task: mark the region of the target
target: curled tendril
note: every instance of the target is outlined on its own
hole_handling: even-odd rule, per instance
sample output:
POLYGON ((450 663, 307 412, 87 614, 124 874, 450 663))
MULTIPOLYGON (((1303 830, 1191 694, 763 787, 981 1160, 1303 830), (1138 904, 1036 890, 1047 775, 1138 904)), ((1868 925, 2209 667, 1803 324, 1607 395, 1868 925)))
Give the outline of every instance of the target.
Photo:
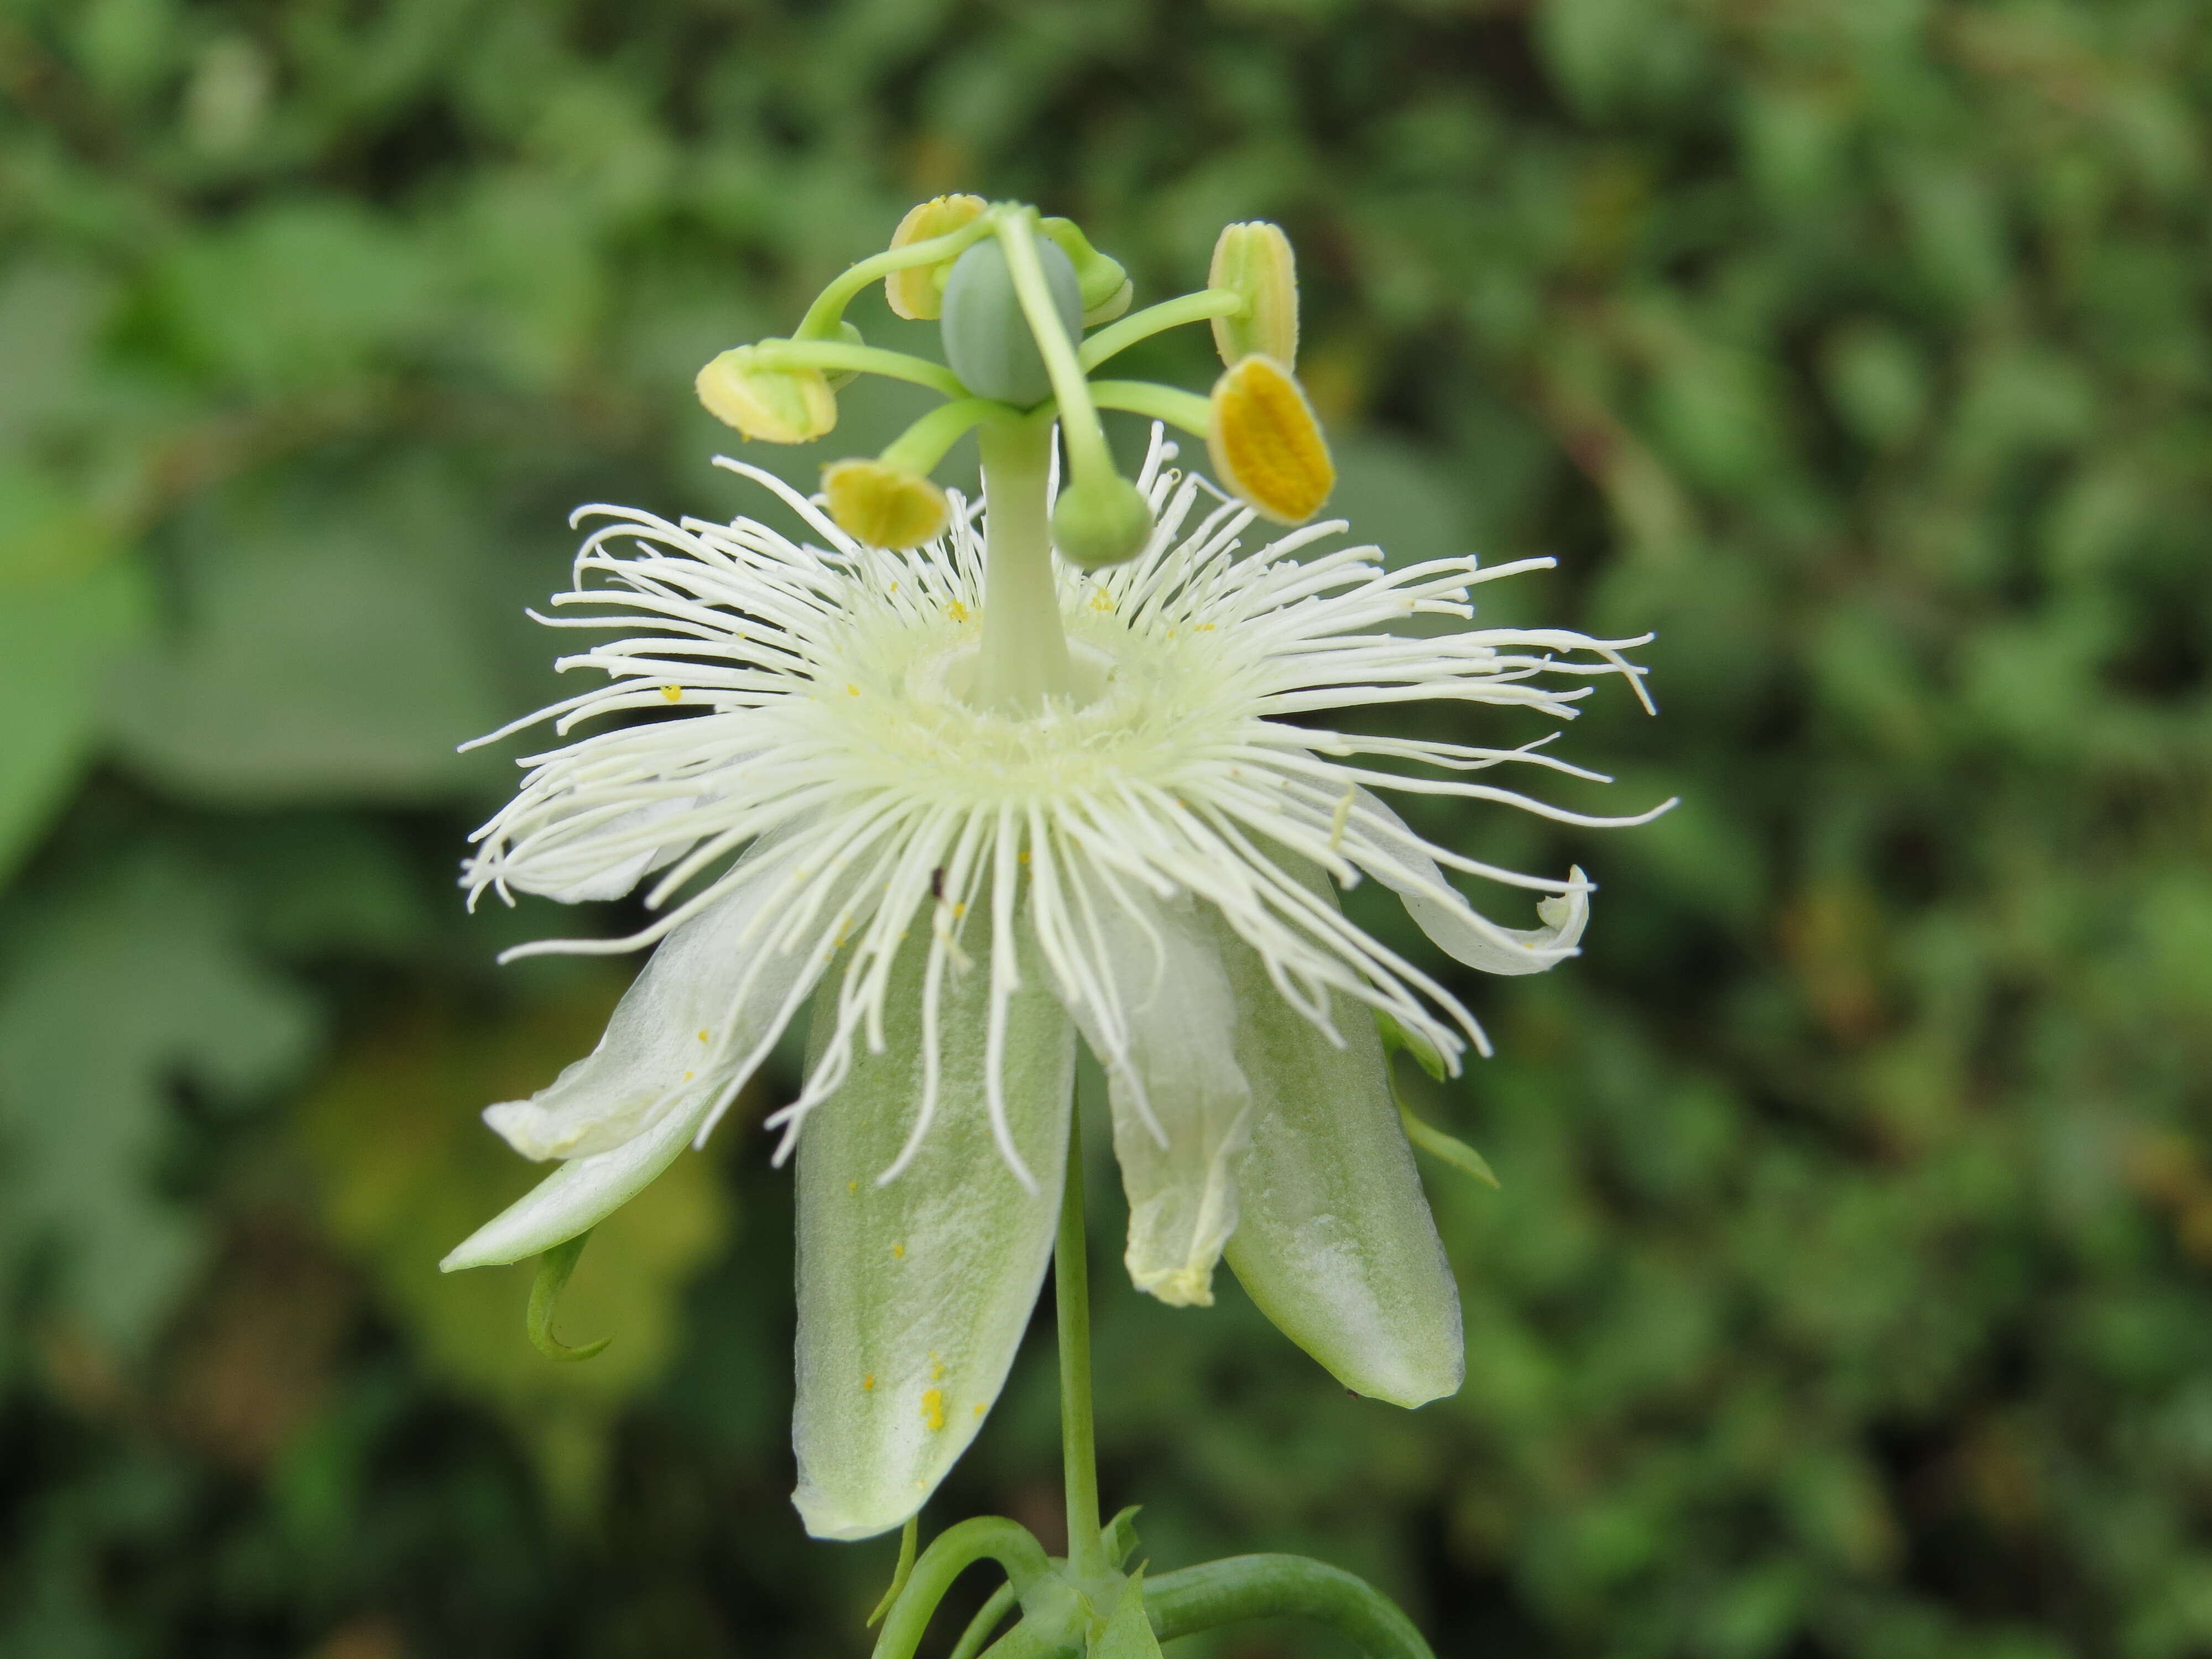
POLYGON ((899 1598, 911 1575, 916 1557, 918 1542, 919 1511, 909 1516, 902 1532, 900 1552, 891 1583, 866 1622, 866 1628, 871 1628, 882 1620, 899 1598))
POLYGON ((556 1300, 570 1277, 591 1233, 588 1229, 542 1253, 529 1299, 526 1316, 526 1330, 532 1344, 548 1358, 566 1362, 580 1362, 596 1356, 609 1346, 611 1337, 573 1347, 559 1341, 550 1333, 556 1300))

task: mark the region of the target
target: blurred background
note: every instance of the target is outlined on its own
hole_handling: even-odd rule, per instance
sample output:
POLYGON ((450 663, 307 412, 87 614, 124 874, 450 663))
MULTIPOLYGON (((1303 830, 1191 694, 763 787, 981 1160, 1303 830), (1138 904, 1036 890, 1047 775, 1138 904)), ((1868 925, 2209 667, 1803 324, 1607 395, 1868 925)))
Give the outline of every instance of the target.
MULTIPOLYGON (((460 911, 463 836, 511 787, 517 744, 459 757, 453 744, 553 696, 553 639, 520 614, 564 580, 579 501, 720 517, 761 509, 689 386, 714 350, 793 324, 805 299, 925 195, 968 189, 1076 216, 1152 299, 1197 286, 1224 220, 1276 218, 1301 251, 1308 379, 1340 450, 1342 509, 1392 556, 1557 555, 1559 569, 1483 590, 1486 617, 1641 633, 1662 718, 1605 684, 1565 746, 1622 781, 1559 799, 1607 811, 1684 797, 1655 827, 1607 836, 1441 810, 1420 827, 1476 851, 1601 882, 1584 957, 1544 977, 1468 986, 1501 1052, 1421 1108, 1489 1154, 1502 1192, 1425 1164, 1468 1303, 1468 1387, 1416 1415, 1349 1398, 1242 1302, 1172 1312, 1115 1275, 1120 1200, 1094 1170, 1103 1477, 1161 1569, 1239 1547, 1320 1553, 1401 1596, 1449 1655, 2180 1659, 2212 1654, 2212 12, 2193 0, 5 0, 0 46, 0 1651, 79 1656, 857 1656, 894 1548, 808 1543, 789 1506, 790 1198, 757 1125, 788 1074, 598 1237, 562 1308, 563 1334, 616 1340, 591 1365, 549 1365, 522 1339, 527 1268, 440 1279, 437 1256, 532 1176, 476 1120, 588 1048, 631 963, 491 961, 518 939, 630 925, 622 908, 460 911)), ((1053 1366, 1041 1327, 986 1433, 925 1520, 999 1509, 1058 1539, 1053 1366)), ((908 406, 860 386, 828 447, 751 456, 810 484, 821 460, 880 444, 908 406)), ((1288 1626, 1188 1650, 1242 1659, 1344 1651, 1288 1626)), ((1204 329, 1151 346, 1130 369, 1206 386, 1204 329)), ((1485 742, 1538 734, 1486 711, 1446 726, 1485 742)), ((1354 913, 1402 942, 1405 921, 1358 893, 1354 913)))

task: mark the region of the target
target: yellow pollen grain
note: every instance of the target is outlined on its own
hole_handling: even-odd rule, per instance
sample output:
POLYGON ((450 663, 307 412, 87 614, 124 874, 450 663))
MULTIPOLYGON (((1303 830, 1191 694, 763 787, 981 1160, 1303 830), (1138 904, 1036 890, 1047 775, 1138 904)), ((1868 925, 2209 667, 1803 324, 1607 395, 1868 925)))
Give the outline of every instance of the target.
POLYGON ((856 684, 849 683, 846 685, 847 695, 857 697, 860 693, 856 684))
POLYGON ((969 620, 970 613, 963 603, 955 600, 947 606, 946 613, 953 621, 963 623, 969 620))
POLYGON ((1110 613, 1114 608, 1113 600, 1109 593, 1102 589, 1095 592, 1091 601, 1092 608, 1103 613, 1110 613))
POLYGON ((964 918, 967 907, 963 902, 957 902, 952 906, 953 914, 956 919, 964 918))
POLYGON ((1194 631, 1204 632, 1208 631, 1216 631, 1216 625, 1209 623, 1198 624, 1194 631))
POLYGON ((943 1378, 945 1373, 945 1368, 941 1362, 934 1362, 932 1366, 931 1377, 933 1381, 938 1381, 943 1378))
POLYGON ((694 1079, 696 1076, 696 1073, 688 1071, 684 1073, 684 1080, 688 1082, 694 1079))
POLYGON ((861 1385, 863 1391, 872 1391, 875 1386, 876 1379, 874 1374, 871 1373, 864 1376, 861 1385))
POLYGON ((927 1429, 933 1432, 941 1431, 945 1423, 943 1389, 933 1388, 923 1391, 921 1397, 921 1412, 927 1429))
POLYGON ((985 1406, 980 1402, 973 1407, 973 1415, 979 1418, 984 1414, 985 1406))
POLYGON ((848 1193, 857 1193, 859 1186, 857 1180, 849 1180, 848 1185, 848 1193))
POLYGON ((702 1029, 696 1035, 699 1041, 704 1042, 709 1041, 709 1033, 708 1030, 702 1029))
POLYGON ((902 1260, 906 1254, 906 1248, 902 1243, 896 1243, 890 1246, 890 1253, 895 1260, 902 1260))
POLYGON ((664 698, 672 703, 680 702, 684 694, 681 686, 671 684, 665 684, 659 688, 664 698))
POLYGON ((1335 481, 1334 465, 1318 422, 1296 380, 1283 365, 1263 355, 1243 357, 1219 378, 1212 394, 1208 442, 1217 468, 1235 493, 1264 515, 1284 523, 1298 523, 1311 517, 1325 503, 1335 481))

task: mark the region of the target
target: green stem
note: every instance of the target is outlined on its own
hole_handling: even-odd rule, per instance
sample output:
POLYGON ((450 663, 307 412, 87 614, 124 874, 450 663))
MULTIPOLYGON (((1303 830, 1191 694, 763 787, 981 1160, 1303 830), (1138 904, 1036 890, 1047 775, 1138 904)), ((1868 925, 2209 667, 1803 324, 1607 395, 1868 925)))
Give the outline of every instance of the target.
POLYGON ((986 1558, 998 1560, 1005 1569, 1018 1596, 1052 1570, 1042 1546, 1017 1522, 996 1516, 975 1518, 955 1525, 936 1538, 915 1564, 903 1591, 890 1611, 873 1650, 872 1659, 912 1659, 935 1609, 961 1571, 986 1558))
POLYGON ((1095 1454, 1087 1274, 1079 1121, 1071 1123, 1069 1155, 1054 1257, 1054 1273, 1069 1564, 1079 1581, 1088 1584, 1113 1572, 1101 1528, 1095 1454))
POLYGON ((975 1615, 947 1659, 975 1659, 997 1626, 1016 1603, 1018 1598, 1012 1583, 999 1587, 975 1615))
POLYGON ((1114 473, 1113 460, 1090 395, 1086 377, 1054 304, 1036 251, 1033 209, 1006 216, 996 228, 1016 293, 1046 368, 1066 435, 1071 469, 1081 479, 1106 478, 1114 473))
POLYGON ((1098 407, 1136 413, 1163 421, 1200 437, 1207 435, 1211 407, 1209 399, 1186 391, 1142 381, 1105 380, 1091 383, 1091 394, 1098 407))
POLYGON ((836 372, 869 373, 927 386, 954 399, 968 396, 963 384, 945 367, 908 354, 837 340, 802 339, 760 341, 753 349, 755 361, 763 368, 812 368, 836 372))
POLYGON ((921 416, 880 453, 879 460, 927 474, 940 462, 951 446, 971 428, 986 422, 1018 420, 1022 415, 1009 405, 986 398, 965 398, 941 405, 921 416))
POLYGON ((1155 1634, 1162 1642, 1245 1620, 1279 1616, 1302 1616, 1334 1626, 1359 1644, 1370 1659, 1436 1659, 1432 1650, 1402 1611, 1357 1576, 1307 1558, 1290 1555, 1257 1554, 1229 1558, 1146 1579, 1144 1600, 1155 1634))
POLYGON ((1129 315, 1088 337, 1078 354, 1082 368, 1088 372, 1139 341, 1171 328, 1193 322, 1235 314, 1245 309, 1243 297, 1231 289, 1209 289, 1161 302, 1129 315))
POLYGON ((1052 427, 1048 418, 985 423, 978 432, 987 507, 983 637, 975 690, 980 705, 1018 716, 1038 712, 1047 696, 1069 696, 1073 686, 1052 565, 1046 492, 1051 453, 1052 427))
POLYGON ((938 237, 877 254, 854 264, 827 285, 810 307, 797 330, 795 338, 809 342, 831 340, 836 337, 845 306, 862 289, 898 270, 950 259, 994 229, 1000 210, 989 209, 957 229, 938 237))

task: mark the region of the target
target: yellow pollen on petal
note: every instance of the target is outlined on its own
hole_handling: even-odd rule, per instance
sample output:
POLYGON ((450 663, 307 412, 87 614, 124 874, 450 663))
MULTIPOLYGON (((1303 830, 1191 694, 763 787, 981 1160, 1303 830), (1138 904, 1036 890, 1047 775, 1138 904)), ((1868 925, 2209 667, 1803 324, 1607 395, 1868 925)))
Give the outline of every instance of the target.
POLYGON ((864 1376, 861 1385, 863 1391, 872 1391, 875 1386, 876 1379, 874 1374, 871 1373, 864 1376))
POLYGON ((895 1260, 902 1260, 906 1254, 906 1248, 902 1243, 896 1243, 890 1246, 890 1254, 895 1260))
POLYGON ((708 1030, 702 1029, 696 1034, 698 1041, 704 1042, 709 1041, 709 1033, 708 1030))
POLYGON ((931 1388, 923 1391, 921 1397, 921 1410, 926 1426, 933 1432, 941 1431, 945 1425, 944 1396, 942 1389, 931 1388))
POLYGON ((948 605, 945 613, 953 620, 961 623, 969 620, 970 613, 963 604, 956 600, 948 605))
POLYGON ((933 1361, 931 1377, 933 1381, 941 1380, 945 1374, 945 1368, 940 1361, 937 1361, 933 1353, 932 1357, 933 1361))
POLYGON ((1243 357, 1216 382, 1210 401, 1208 447, 1222 482, 1264 517, 1293 525, 1309 520, 1326 501, 1335 481, 1334 469, 1319 424, 1297 381, 1282 364, 1264 355, 1243 357))
POLYGON ((857 1193, 859 1186, 857 1180, 849 1180, 848 1185, 848 1193, 857 1193))
POLYGON ((684 1073, 684 1080, 687 1082, 694 1079, 696 1076, 695 1073, 688 1071, 684 1073))
POLYGON ((982 1403, 979 1402, 973 1407, 973 1415, 979 1418, 984 1414, 986 1407, 982 1403))
POLYGON ((860 690, 856 684, 848 683, 846 687, 846 690, 848 696, 860 696, 860 690))
POLYGON ((681 702, 684 693, 681 687, 672 684, 665 684, 659 688, 664 698, 672 703, 681 702))

